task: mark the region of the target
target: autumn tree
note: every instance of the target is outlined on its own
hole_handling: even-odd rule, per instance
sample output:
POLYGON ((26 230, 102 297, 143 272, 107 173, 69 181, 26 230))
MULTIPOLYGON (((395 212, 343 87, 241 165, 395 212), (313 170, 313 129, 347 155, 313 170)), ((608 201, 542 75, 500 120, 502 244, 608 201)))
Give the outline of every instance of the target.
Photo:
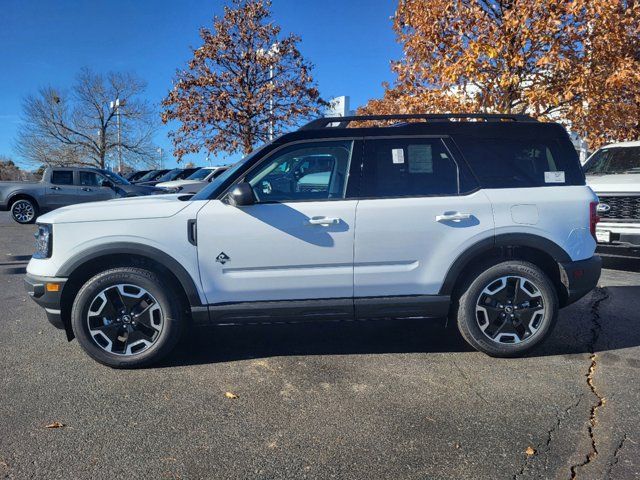
POLYGON ((631 123, 637 122, 637 101, 640 84, 637 76, 640 71, 638 40, 639 5, 631 0, 401 0, 393 20, 393 27, 403 48, 403 57, 391 65, 397 76, 394 85, 387 86, 384 98, 370 101, 361 113, 474 112, 528 114, 543 120, 561 120, 586 136, 593 147, 608 138, 633 136, 631 123), (625 104, 624 112, 614 117, 600 114, 600 109, 610 112, 625 104))
POLYGON ((83 69, 77 77, 76 82, 70 90, 48 87, 42 88, 37 95, 31 95, 24 99, 22 125, 18 133, 16 151, 26 160, 35 164, 58 165, 88 165, 104 168, 107 156, 121 148, 123 160, 130 164, 150 162, 154 160, 155 150, 152 137, 157 125, 157 114, 143 97, 145 83, 132 74, 114 72, 103 75, 95 73, 88 69, 83 69), (116 99, 120 100, 119 110, 121 126, 119 140, 117 131, 118 107, 114 104, 116 99))
POLYGON ((247 155, 255 146, 317 112, 325 105, 311 76, 312 65, 305 60, 297 48, 301 38, 293 34, 283 35, 280 27, 274 24, 270 10, 271 2, 267 0, 233 0, 232 5, 225 7, 223 17, 213 17, 213 28, 200 28, 202 45, 195 49, 186 69, 177 72, 173 88, 163 102, 165 109, 162 118, 165 123, 176 119, 180 125, 171 135, 176 157, 181 158, 186 154, 204 150, 214 153, 221 151, 232 153, 240 150, 247 155))

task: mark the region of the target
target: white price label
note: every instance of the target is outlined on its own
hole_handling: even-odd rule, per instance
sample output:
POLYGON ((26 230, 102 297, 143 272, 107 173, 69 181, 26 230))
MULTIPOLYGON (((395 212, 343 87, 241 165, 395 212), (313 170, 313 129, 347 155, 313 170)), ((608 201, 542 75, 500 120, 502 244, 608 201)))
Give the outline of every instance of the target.
POLYGON ((547 171, 545 172, 544 173, 545 179, 545 183, 565 183, 565 172, 563 171, 547 171))

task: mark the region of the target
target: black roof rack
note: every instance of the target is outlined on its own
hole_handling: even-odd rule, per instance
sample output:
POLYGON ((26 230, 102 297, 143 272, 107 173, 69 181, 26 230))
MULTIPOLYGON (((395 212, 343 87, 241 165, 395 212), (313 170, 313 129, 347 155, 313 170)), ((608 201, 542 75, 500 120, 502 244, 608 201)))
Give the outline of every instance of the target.
MULTIPOLYGON (((475 119, 487 121, 535 122, 538 121, 528 115, 514 114, 493 114, 471 113, 459 113, 455 114, 409 114, 375 115, 350 116, 340 117, 324 117, 313 120, 301 127, 299 130, 307 130, 327 128, 346 128, 351 122, 358 121, 389 120, 402 120, 417 119, 428 120, 475 119)), ((392 125, 393 126, 407 125, 404 122, 392 125)))

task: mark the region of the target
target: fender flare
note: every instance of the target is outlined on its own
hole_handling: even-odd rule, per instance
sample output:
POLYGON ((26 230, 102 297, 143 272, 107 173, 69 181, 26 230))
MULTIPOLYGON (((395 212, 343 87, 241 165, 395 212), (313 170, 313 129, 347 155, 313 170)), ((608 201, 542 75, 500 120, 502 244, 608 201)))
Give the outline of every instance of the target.
POLYGON ((66 261, 59 269, 55 276, 66 278, 73 274, 80 267, 90 261, 98 258, 113 255, 126 254, 130 254, 148 258, 160 264, 172 272, 178 280, 185 292, 191 306, 202 306, 200 296, 194 280, 184 267, 176 260, 166 253, 154 247, 130 242, 115 242, 107 245, 99 245, 88 248, 75 255, 66 261))
POLYGON ((511 246, 520 246, 534 248, 543 252, 551 256, 557 263, 570 262, 571 258, 565 250, 556 243, 544 237, 538 235, 526 233, 509 233, 505 234, 501 234, 480 241, 470 247, 458 256, 449 268, 439 293, 441 295, 451 295, 455 285, 461 273, 471 261, 496 247, 511 246))
POLYGON ((33 194, 22 192, 24 191, 16 191, 11 194, 7 198, 6 202, 7 208, 9 208, 13 202, 16 196, 17 197, 26 197, 32 201, 33 201, 37 209, 41 208, 39 203, 38 201, 33 194))

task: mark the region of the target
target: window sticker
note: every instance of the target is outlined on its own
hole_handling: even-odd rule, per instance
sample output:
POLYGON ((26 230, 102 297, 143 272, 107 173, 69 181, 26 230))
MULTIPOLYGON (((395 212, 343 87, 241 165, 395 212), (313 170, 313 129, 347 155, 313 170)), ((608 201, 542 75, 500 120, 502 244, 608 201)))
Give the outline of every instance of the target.
POLYGON ((433 169, 432 146, 427 144, 425 145, 408 145, 408 153, 409 173, 433 173, 433 169))
POLYGON ((401 148, 394 148, 396 149, 392 149, 392 158, 393 164, 404 164, 404 150, 401 148))
POLYGON ((565 172, 563 171, 545 171, 544 174, 545 179, 545 183, 565 183, 565 172))

